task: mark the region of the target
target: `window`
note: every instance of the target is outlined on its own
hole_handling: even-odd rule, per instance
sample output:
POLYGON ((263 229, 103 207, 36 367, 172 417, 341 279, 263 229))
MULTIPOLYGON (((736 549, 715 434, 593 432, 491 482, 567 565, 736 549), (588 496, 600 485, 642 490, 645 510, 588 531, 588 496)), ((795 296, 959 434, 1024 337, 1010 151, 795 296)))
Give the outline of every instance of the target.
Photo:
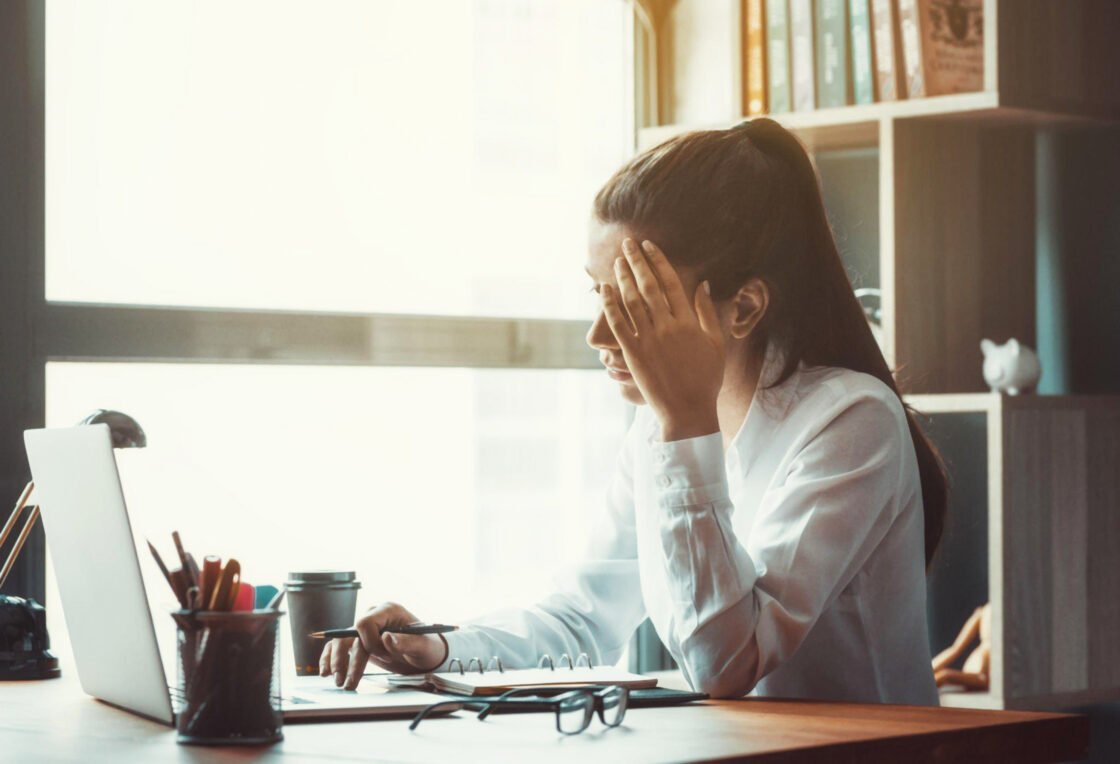
MULTIPOLYGON (((633 10, 626 0, 338 0, 312 4, 283 0, 165 2, 52 0, 45 9, 45 294, 46 423, 65 426, 97 407, 117 407, 135 416, 149 432, 149 449, 117 453, 137 533, 163 540, 176 527, 196 550, 240 557, 250 582, 277 582, 298 566, 354 567, 363 582, 362 603, 395 598, 429 617, 448 620, 541 594, 555 568, 580 550, 589 517, 600 511, 628 413, 582 338, 595 303, 582 269, 592 194, 634 150, 633 10)), ((152 578, 149 591, 156 616, 170 605, 165 588, 152 578)))
POLYGON ((46 294, 50 300, 364 312, 586 318, 589 300, 580 267, 592 194, 633 150, 629 4, 623 0, 344 0, 310 4, 299 0, 170 2, 53 0, 47 6, 46 294))
MULTIPOLYGON (((331 567, 355 568, 363 584, 363 603, 396 599, 436 620, 464 617, 500 605, 529 601, 547 592, 553 571, 581 551, 589 524, 601 511, 625 424, 617 392, 600 373, 588 370, 504 370, 215 365, 51 363, 47 375, 48 426, 67 426, 99 406, 122 408, 137 418, 149 434, 149 447, 116 452, 136 534, 154 539, 170 554, 170 531, 177 528, 195 551, 238 557, 250 583, 280 583, 291 569, 331 567)), ((174 601, 146 558, 156 613, 168 610, 174 601)))

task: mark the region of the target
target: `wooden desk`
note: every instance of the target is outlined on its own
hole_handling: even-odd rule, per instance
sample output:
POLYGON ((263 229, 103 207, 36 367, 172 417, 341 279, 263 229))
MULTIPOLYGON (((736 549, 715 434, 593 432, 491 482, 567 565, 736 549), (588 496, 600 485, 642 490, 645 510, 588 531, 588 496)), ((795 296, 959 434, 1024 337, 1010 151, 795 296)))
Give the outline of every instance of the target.
POLYGON ((1020 712, 758 700, 710 702, 686 707, 630 710, 623 727, 606 730, 596 718, 587 732, 570 738, 556 734, 551 717, 535 714, 495 716, 480 724, 466 711, 453 717, 427 720, 413 733, 403 720, 286 725, 284 742, 263 749, 178 747, 173 730, 85 697, 72 674, 56 681, 0 684, 0 759, 13 762, 46 761, 239 761, 288 757, 293 761, 495 762, 506 761, 624 764, 632 762, 728 761, 771 762, 924 762, 983 761, 1050 762, 1082 758, 1088 747, 1088 719, 1077 716, 1020 712))

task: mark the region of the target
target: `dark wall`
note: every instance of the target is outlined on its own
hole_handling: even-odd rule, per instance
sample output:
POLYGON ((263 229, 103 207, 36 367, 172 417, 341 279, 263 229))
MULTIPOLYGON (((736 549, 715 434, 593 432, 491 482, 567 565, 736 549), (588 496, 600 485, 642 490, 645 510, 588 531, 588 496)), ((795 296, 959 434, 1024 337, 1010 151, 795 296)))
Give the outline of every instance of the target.
MULTIPOLYGON (((0 3, 0 506, 0 522, 5 520, 29 477, 22 434, 25 429, 44 426, 44 362, 37 343, 36 323, 44 301, 43 272, 44 221, 43 196, 43 39, 44 5, 36 0, 14 0, 0 3)), ((3 593, 45 599, 45 549, 41 526, 39 522, 3 587, 3 593)), ((15 539, 10 539, 0 551, 0 560, 4 560, 15 539)))
POLYGON ((1037 252, 1038 343, 1043 372, 1039 392, 1046 394, 1120 394, 1120 127, 1054 129, 1040 132, 1036 145, 1038 183, 1037 252))
MULTIPOLYGON (((1120 394, 1120 126, 1042 130, 1036 142, 1036 168, 1038 175, 1037 219, 1038 347, 1043 373, 1038 392, 1045 394, 1120 394)), ((1120 762, 1120 703, 1076 709, 1091 718, 1090 762, 1120 762)))

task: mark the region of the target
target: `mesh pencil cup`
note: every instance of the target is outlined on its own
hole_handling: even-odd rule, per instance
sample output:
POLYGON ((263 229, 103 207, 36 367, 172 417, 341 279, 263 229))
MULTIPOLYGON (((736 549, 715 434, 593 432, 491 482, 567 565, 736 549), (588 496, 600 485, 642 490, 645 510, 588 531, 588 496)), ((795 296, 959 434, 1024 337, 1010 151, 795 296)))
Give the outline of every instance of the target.
POLYGON ((177 624, 178 671, 176 720, 179 742, 187 744, 254 745, 273 743, 283 739, 279 666, 279 620, 282 613, 276 610, 258 610, 247 612, 208 612, 176 611, 171 613, 177 624))

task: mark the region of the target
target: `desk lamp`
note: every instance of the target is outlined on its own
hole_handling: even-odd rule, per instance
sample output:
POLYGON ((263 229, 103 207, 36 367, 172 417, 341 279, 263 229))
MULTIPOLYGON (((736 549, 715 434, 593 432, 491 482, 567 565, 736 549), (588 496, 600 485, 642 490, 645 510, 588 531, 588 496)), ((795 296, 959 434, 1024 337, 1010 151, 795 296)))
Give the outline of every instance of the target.
MULTIPOLYGON (((45 609, 33 599, 0 594, 0 680, 53 678, 60 675, 58 660, 49 650, 49 636, 46 628, 45 609)), ((78 425, 99 424, 103 423, 109 426, 113 448, 141 448, 147 445, 146 433, 133 418, 119 411, 99 409, 80 421, 78 425)), ((0 588, 12 569, 40 513, 37 504, 31 510, 15 541, 12 549, 0 571, 0 588)), ((0 532, 0 550, 16 526, 34 491, 33 481, 26 485, 11 515, 0 532)))

